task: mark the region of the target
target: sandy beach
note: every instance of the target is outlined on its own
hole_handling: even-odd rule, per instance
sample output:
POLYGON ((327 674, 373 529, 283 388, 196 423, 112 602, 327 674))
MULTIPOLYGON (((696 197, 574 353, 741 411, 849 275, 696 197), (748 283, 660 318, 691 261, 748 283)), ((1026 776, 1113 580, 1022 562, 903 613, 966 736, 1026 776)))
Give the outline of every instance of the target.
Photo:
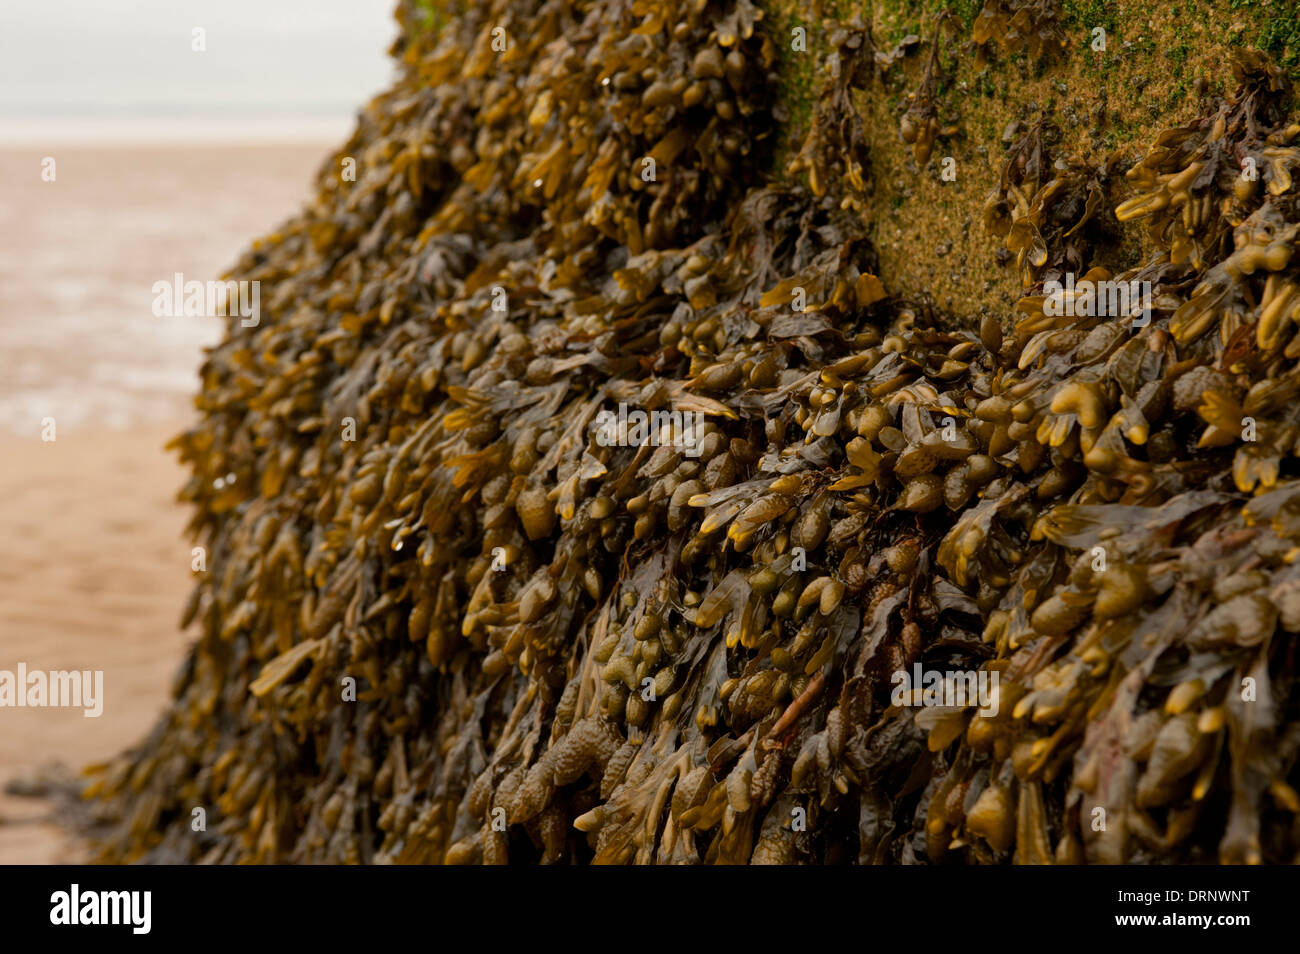
MULTIPOLYGON (((182 533, 187 517, 173 497, 184 476, 180 465, 161 449, 176 427, 158 425, 120 432, 73 432, 46 443, 12 437, 0 438, 0 537, 7 551, 0 562, 0 669, 14 670, 21 661, 31 670, 103 670, 103 711, 99 717, 87 717, 80 708, 0 708, 0 789, 14 777, 24 778, 52 760, 75 770, 109 755, 143 735, 166 700, 171 679, 187 642, 177 625, 189 585, 190 551, 182 533)), ((51 807, 41 800, 0 795, 0 863, 41 863, 78 860, 80 853, 54 825, 42 823, 51 807)))
MULTIPOLYGON (((177 627, 191 584, 187 513, 174 499, 186 475, 163 443, 185 426, 203 348, 221 336, 221 319, 161 319, 150 314, 151 284, 178 271, 201 280, 216 278, 251 240, 274 229, 304 198, 328 146, 296 145, 198 148, 56 148, 58 180, 42 182, 40 148, 0 152, 0 180, 7 182, 0 220, 0 670, 102 670, 103 714, 87 719, 81 709, 0 708, 0 788, 55 761, 74 771, 110 757, 141 738, 162 709, 189 638, 177 627), (42 420, 56 419, 55 441, 42 441, 42 420)), ((84 861, 85 851, 50 822, 51 805, 44 800, 0 794, 0 864, 84 861)))
POLYGON ((152 309, 155 281, 173 282, 175 274, 203 282, 217 278, 253 239, 271 232, 308 197, 316 168, 330 152, 326 145, 279 146, 87 147, 54 145, 0 152, 0 180, 6 183, 0 210, 0 429, 37 439, 42 419, 54 416, 59 427, 128 429, 141 423, 184 419, 197 383, 202 348, 219 340, 226 319, 214 317, 156 317, 152 309), (44 159, 53 159, 54 182, 42 178, 44 159))

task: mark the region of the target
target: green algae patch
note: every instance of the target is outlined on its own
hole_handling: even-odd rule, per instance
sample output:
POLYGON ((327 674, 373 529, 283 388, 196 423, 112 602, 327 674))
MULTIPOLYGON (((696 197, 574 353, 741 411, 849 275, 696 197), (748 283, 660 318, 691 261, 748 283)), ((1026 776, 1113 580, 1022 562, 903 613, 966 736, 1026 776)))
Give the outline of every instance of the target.
MULTIPOLYGON (((1022 290, 1000 261, 997 246, 979 229, 980 212, 1008 149, 1018 134, 1039 122, 1050 122, 1059 132, 1058 152, 1100 166, 1116 154, 1133 163, 1161 129, 1196 116, 1206 95, 1222 95, 1232 81, 1224 56, 1232 48, 1261 47, 1289 71, 1296 68, 1298 22, 1287 4, 1244 0, 1223 5, 1183 0, 1144 12, 1100 2, 1061 2, 1054 13, 1064 44, 1032 60, 1024 49, 981 57, 972 30, 984 3, 884 3, 841 3, 824 16, 836 21, 859 17, 869 25, 881 52, 913 39, 876 85, 858 95, 857 106, 873 132, 871 150, 875 187, 866 216, 885 270, 896 277, 899 291, 925 298, 972 322, 987 313, 1006 314, 1005 304, 1022 290), (937 29, 944 32, 935 92, 939 121, 957 131, 939 139, 926 165, 918 166, 896 130, 925 72, 928 46, 937 29), (943 161, 954 159, 956 179, 943 179, 943 161), (1105 51, 1095 49, 1098 28, 1105 30, 1105 51)), ((810 65, 830 32, 809 25, 810 55, 800 55, 782 47, 780 99, 790 124, 780 132, 782 144, 797 141, 810 118, 817 87, 810 65)), ((787 37, 801 5, 774 3, 765 7, 776 24, 774 42, 787 37)), ((1135 264, 1149 251, 1137 238, 1126 238, 1123 246, 1110 250, 1111 264, 1135 264)), ((790 154, 788 146, 777 152, 777 172, 790 154)), ((1112 197, 1123 197, 1124 185, 1117 181, 1112 197)))

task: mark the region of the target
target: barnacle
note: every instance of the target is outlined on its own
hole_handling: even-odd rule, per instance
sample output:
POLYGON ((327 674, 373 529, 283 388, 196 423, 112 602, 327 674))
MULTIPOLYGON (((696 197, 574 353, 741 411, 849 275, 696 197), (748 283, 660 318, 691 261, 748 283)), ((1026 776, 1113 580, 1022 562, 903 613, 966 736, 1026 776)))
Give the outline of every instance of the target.
MULTIPOLYGON (((808 187, 763 176, 774 52, 750 1, 595 0, 564 9, 494 0, 398 42, 402 78, 366 110, 341 154, 359 156, 355 183, 322 171, 316 202, 241 259, 235 271, 273 290, 258 328, 234 327, 203 364, 198 423, 174 442, 193 475, 184 492, 212 557, 191 605, 202 634, 178 679, 174 701, 148 740, 92 776, 104 860, 457 863, 1009 862, 1292 861, 1297 853, 1295 654, 1274 648, 1300 628, 1300 369, 1293 121, 1280 110, 1282 80, 1263 59, 1244 57, 1236 91, 1187 127, 1168 131, 1126 177, 1138 195, 1116 196, 1118 159, 1096 167, 1052 154, 1051 127, 1038 124, 1011 146, 985 221, 1017 256, 1024 292, 1009 323, 986 318, 977 333, 925 303, 893 294, 857 210, 869 192, 868 131, 850 93, 871 87, 878 57, 862 22, 838 25, 826 50, 826 85, 795 167, 808 187), (1069 274, 1154 288, 1145 322, 1089 306, 1049 315, 1044 284, 1069 274), (892 677, 918 665, 991 679, 986 703, 915 708, 891 694, 892 677), (1114 276, 1093 259, 1104 229, 1144 220, 1159 254, 1114 276), (1233 156, 1258 155, 1265 188, 1238 188, 1233 156), (219 808, 207 832, 189 830, 191 805, 219 808), (495 51, 491 31, 505 22, 512 46, 495 51), (790 825, 800 811, 819 834, 790 825)), ((1055 44, 1055 3, 998 1, 979 15, 975 40, 1055 44)))

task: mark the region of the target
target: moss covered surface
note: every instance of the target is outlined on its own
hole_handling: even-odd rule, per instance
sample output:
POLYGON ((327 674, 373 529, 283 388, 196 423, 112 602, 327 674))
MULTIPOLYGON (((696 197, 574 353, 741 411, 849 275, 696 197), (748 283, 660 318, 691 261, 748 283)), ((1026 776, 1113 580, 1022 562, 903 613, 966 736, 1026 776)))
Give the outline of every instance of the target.
MULTIPOLYGON (((982 57, 972 34, 983 0, 873 0, 826 0, 813 4, 768 0, 765 24, 780 51, 781 108, 788 124, 778 132, 775 172, 783 175, 785 160, 797 149, 822 83, 813 66, 836 21, 869 20, 877 49, 885 55, 902 43, 905 53, 886 67, 870 89, 858 94, 858 107, 870 132, 872 201, 866 212, 890 291, 936 304, 972 323, 986 312, 1004 316, 1023 289, 997 238, 986 234, 980 221, 984 200, 996 184, 1007 149, 1020 132, 1043 120, 1060 129, 1052 157, 1075 157, 1099 167, 1116 156, 1118 173, 1142 156, 1161 129, 1193 119, 1204 96, 1222 94, 1233 85, 1227 57, 1233 47, 1263 48, 1295 78, 1300 76, 1300 13, 1294 0, 1231 0, 1225 3, 1184 0, 1141 7, 1093 0, 1063 0, 1059 7, 1063 47, 1032 59, 1025 50, 982 57), (934 90, 939 122, 953 134, 940 137, 925 165, 919 167, 899 132, 899 121, 924 78, 935 30, 943 30, 934 90), (800 25, 806 29, 808 53, 791 51, 792 31, 800 25), (944 159, 955 159, 955 180, 943 180, 944 159), (1093 50, 1097 27, 1105 31, 1105 51, 1093 50)), ((1100 264, 1116 269, 1133 266, 1146 256, 1141 229, 1118 229, 1100 264)), ((1111 203, 1130 194, 1121 173, 1106 182, 1111 203)))

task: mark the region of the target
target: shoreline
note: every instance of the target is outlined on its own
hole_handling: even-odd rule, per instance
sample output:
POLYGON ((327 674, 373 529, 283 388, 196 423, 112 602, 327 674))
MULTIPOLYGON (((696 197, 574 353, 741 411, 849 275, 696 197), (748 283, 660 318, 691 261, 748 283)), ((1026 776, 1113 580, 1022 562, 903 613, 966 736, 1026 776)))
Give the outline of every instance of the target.
POLYGON ((161 318, 154 313, 155 284, 181 273, 191 279, 214 280, 236 262, 256 237, 269 234, 309 202, 315 175, 333 147, 325 145, 284 144, 249 147, 188 143, 162 148, 130 143, 111 149, 92 144, 0 148, 0 175, 13 184, 0 211, 0 347, 8 373, 0 377, 0 430, 37 437, 45 418, 55 418, 59 428, 132 428, 141 422, 173 420, 191 414, 204 349, 221 339, 224 319, 204 317, 161 318))
POLYGON ((53 146, 61 148, 91 149, 110 148, 114 149, 145 148, 180 149, 191 147, 283 147, 287 148, 320 147, 322 151, 334 149, 347 141, 356 124, 356 113, 307 117, 270 115, 257 117, 216 115, 128 116, 97 115, 83 116, 50 116, 0 115, 0 151, 21 151, 53 146))

